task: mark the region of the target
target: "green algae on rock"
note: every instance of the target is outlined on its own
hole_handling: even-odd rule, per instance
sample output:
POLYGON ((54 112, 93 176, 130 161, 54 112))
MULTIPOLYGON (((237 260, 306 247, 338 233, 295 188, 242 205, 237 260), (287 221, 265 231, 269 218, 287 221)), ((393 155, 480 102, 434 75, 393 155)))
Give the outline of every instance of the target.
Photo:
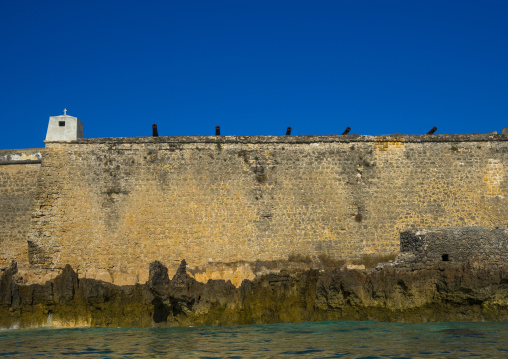
POLYGON ((210 280, 205 284, 197 281, 187 274, 185 260, 170 280, 166 267, 157 261, 150 264, 150 278, 145 285, 119 286, 91 279, 80 279, 68 264, 59 276, 43 285, 25 285, 16 283, 17 268, 15 263, 3 271, 0 280, 0 327, 33 327, 49 325, 66 327, 81 326, 128 327, 222 325, 333 320, 366 320, 412 322, 443 321, 495 321, 508 320, 508 265, 490 264, 486 262, 468 261, 461 263, 441 262, 427 268, 415 270, 403 267, 386 266, 368 271, 348 268, 298 270, 284 271, 264 275, 252 280, 245 280, 238 288, 223 280, 210 280))

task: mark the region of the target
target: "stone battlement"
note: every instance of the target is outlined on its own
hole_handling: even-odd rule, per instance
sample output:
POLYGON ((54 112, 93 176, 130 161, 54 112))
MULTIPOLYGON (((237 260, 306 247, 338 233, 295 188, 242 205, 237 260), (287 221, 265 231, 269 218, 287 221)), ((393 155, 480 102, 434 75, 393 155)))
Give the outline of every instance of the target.
POLYGON ((84 138, 71 141, 50 141, 46 140, 45 143, 64 143, 87 144, 112 143, 114 144, 133 143, 141 144, 146 143, 215 143, 220 140, 221 143, 240 144, 284 143, 291 144, 316 143, 328 143, 375 142, 403 142, 414 143, 437 142, 495 142, 508 140, 508 134, 475 134, 451 134, 429 135, 406 135, 402 134, 384 135, 311 135, 285 136, 268 136, 264 135, 242 136, 162 136, 154 137, 150 136, 138 137, 116 137, 94 138, 84 138))

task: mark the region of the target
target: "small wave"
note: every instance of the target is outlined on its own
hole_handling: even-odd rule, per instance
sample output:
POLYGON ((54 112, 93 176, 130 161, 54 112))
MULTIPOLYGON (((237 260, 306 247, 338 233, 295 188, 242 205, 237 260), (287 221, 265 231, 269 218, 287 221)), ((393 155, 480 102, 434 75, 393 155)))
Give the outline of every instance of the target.
POLYGON ((12 325, 8 328, 0 328, 0 331, 18 330, 20 329, 20 328, 19 324, 14 324, 12 325))

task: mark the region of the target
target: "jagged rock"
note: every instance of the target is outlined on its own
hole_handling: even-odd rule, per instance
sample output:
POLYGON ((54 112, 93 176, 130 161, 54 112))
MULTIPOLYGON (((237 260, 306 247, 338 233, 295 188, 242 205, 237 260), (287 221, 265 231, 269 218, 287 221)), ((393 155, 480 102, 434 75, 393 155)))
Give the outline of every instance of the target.
POLYGON ((187 265, 185 259, 183 259, 180 265, 171 281, 171 285, 172 289, 175 289, 181 287, 186 287, 189 282, 190 277, 187 273, 186 269, 187 265))
POLYGON ((198 282, 187 273, 186 268, 186 261, 183 259, 174 276, 170 282, 169 287, 169 293, 174 297, 178 299, 184 300, 188 303, 194 302, 197 297, 199 297, 203 290, 205 284, 198 282))
POLYGON ((478 261, 462 263, 441 262, 423 269, 392 265, 366 270, 339 268, 323 270, 283 270, 279 273, 269 273, 252 280, 244 280, 239 288, 223 280, 209 280, 206 284, 195 281, 186 271, 186 264, 184 260, 171 281, 166 268, 158 261, 150 265, 150 277, 146 285, 119 286, 92 279, 79 279, 71 267, 67 265, 60 275, 43 286, 18 284, 12 279, 16 272, 15 263, 5 270, 0 278, 0 326, 5 327, 17 323, 21 326, 44 325, 50 312, 53 322, 65 326, 83 325, 104 326, 218 325, 328 320, 368 320, 417 322, 421 321, 486 320, 508 320, 508 265, 494 264, 478 261))
POLYGON ((188 274, 186 270, 186 261, 183 259, 174 276, 171 280, 169 287, 169 293, 171 297, 171 304, 174 317, 175 316, 186 315, 192 313, 192 308, 199 300, 203 292, 203 289, 206 285, 197 281, 188 274))
POLYGON ((78 277, 77 273, 73 270, 71 266, 67 264, 64 268, 61 274, 56 277, 53 281, 53 287, 54 299, 56 303, 68 303, 73 299, 76 292, 78 288, 78 277))
POLYGON ((147 284, 149 288, 155 288, 168 285, 170 282, 168 274, 168 270, 160 261, 155 261, 149 264, 149 278, 147 284))
POLYGON ((110 283, 95 280, 91 279, 81 279, 79 282, 79 291, 82 296, 89 304, 96 305, 102 304, 108 302, 118 289, 116 286, 110 283))
POLYGON ((20 302, 19 290, 17 286, 13 277, 17 272, 17 263, 14 261, 12 261, 10 267, 6 268, 2 274, 0 278, 0 304, 10 306, 15 308, 19 306, 20 302))

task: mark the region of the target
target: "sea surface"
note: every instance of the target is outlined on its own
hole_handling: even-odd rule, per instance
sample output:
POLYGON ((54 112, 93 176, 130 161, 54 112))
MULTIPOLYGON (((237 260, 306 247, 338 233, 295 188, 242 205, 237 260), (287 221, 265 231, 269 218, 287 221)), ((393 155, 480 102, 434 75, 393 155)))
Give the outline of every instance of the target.
POLYGON ((329 322, 215 327, 159 328, 82 328, 62 329, 49 327, 33 329, 8 329, 0 331, 0 356, 19 358, 54 357, 105 358, 295 358, 303 357, 312 358, 508 358, 508 322, 482 323, 435 323, 413 324, 338 321, 329 322))

